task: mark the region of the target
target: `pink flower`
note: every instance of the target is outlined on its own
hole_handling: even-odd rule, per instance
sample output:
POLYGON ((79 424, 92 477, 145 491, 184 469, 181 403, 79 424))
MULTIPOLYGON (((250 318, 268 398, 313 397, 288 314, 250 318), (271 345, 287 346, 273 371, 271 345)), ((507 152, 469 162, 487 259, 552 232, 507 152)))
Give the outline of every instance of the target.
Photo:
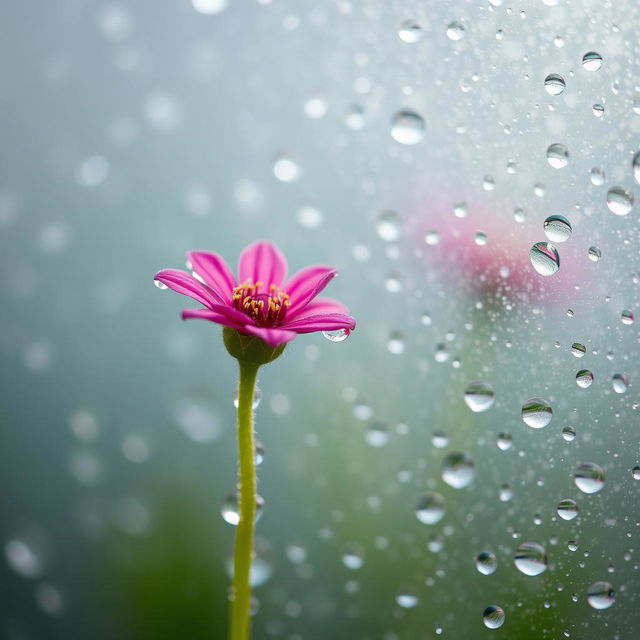
POLYGON ((330 298, 316 298, 338 272, 332 267, 314 266, 300 270, 285 282, 287 271, 286 259, 276 246, 268 242, 256 242, 245 249, 239 258, 237 279, 222 257, 215 253, 202 251, 192 251, 187 254, 187 265, 194 275, 175 269, 165 269, 156 274, 155 281, 179 293, 189 296, 202 304, 204 308, 183 310, 182 318, 200 318, 233 328, 244 334, 257 336, 273 347, 292 340, 299 333, 343 330, 350 333, 357 324, 343 304, 330 298))

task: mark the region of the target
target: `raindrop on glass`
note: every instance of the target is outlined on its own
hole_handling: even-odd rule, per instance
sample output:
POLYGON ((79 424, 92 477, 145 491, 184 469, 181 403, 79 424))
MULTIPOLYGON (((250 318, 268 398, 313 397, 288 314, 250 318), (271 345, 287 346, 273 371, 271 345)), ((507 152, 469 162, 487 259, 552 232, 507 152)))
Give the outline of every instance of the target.
POLYGON ((564 216, 558 215, 551 215, 545 219, 543 226, 545 234, 549 240, 556 243, 560 243, 564 242, 570 238, 572 231, 571 223, 564 216))
POLYGON ((587 494, 592 494, 598 492, 604 487, 605 479, 604 470, 598 464, 590 462, 586 462, 580 464, 575 471, 573 477, 574 483, 579 490, 587 494))
POLYGON ((569 160, 569 151, 565 145, 558 143, 554 143, 549 146, 546 153, 547 162, 552 168, 558 169, 566 167, 569 160))
POLYGON ((496 556, 492 552, 484 551, 476 556, 475 564, 478 572, 484 575, 491 575, 496 571, 498 564, 496 556))
POLYGON ((604 170, 597 167, 595 167, 590 170, 590 179, 591 183, 595 186, 600 186, 604 183, 606 176, 604 170))
POLYGON ((594 51, 585 53, 582 59, 582 64, 584 69, 588 71, 596 71, 600 69, 602 65, 602 58, 600 54, 594 51))
POLYGON ((633 324, 635 319, 634 314, 631 310, 623 310, 621 314, 621 322, 626 325, 629 325, 633 324))
POLYGON ((590 387, 594 380, 594 376, 592 372, 588 370, 584 369, 577 372, 576 377, 576 384, 582 388, 586 388, 590 387))
POLYGON ((614 186, 607 192, 606 201, 609 210, 616 215, 624 216, 629 214, 633 206, 634 200, 634 196, 632 192, 619 186, 614 186))
POLYGON ((457 489, 461 489, 471 484, 475 476, 475 464, 473 458, 464 452, 452 452, 445 457, 442 464, 442 479, 450 486, 457 489))
POLYGON ((504 624, 505 618, 505 612, 499 605, 490 605, 483 611, 483 622, 486 627, 490 629, 495 629, 500 628, 504 624))
POLYGON ((405 587, 397 594, 395 600, 398 605, 403 608, 407 609, 415 607, 418 603, 418 598, 413 589, 405 587))
POLYGON ((632 165, 633 173, 635 181, 640 184, 640 151, 633 156, 632 165))
POLYGON ((596 581, 587 589, 587 603, 593 608, 599 610, 607 609, 612 606, 615 600, 615 592, 612 585, 608 582, 604 581, 596 581))
POLYGON ((576 432, 574 428, 570 426, 565 426, 562 430, 562 436, 565 441, 570 442, 574 440, 576 436, 576 432))
POLYGON ((552 407, 543 399, 535 396, 524 403, 521 410, 521 416, 523 421, 529 426, 533 428, 538 429, 545 427, 550 423, 553 413, 552 407))
POLYGON ((498 435, 496 442, 498 448, 502 451, 506 451, 512 448, 513 442, 512 437, 509 433, 503 432, 498 435))
POLYGON ((546 76, 544 83, 545 89, 549 95, 558 95, 562 93, 565 89, 566 84, 564 79, 561 75, 557 74, 550 74, 546 76))
POLYGON ((584 356, 586 352, 586 348, 583 344, 579 343, 573 343, 571 346, 571 352, 574 357, 579 358, 583 357, 584 356))
POLYGON ((416 517, 422 523, 430 525, 439 522, 445 514, 445 500, 443 496, 436 492, 426 492, 419 500, 416 506, 416 517))
POLYGON ((495 400, 494 391, 492 387, 489 383, 482 381, 473 381, 468 384, 464 391, 464 400, 467 405, 472 411, 477 413, 486 411, 492 407, 495 400))
POLYGON ((460 23, 454 21, 449 24, 446 29, 446 34, 449 39, 453 41, 458 41, 464 38, 465 32, 464 26, 460 23))
POLYGON ((292 157, 287 154, 282 153, 275 157, 273 168, 273 173, 278 180, 282 182, 289 183, 297 181, 300 177, 302 172, 300 167, 296 161, 292 157))
POLYGON ((344 547, 342 555, 342 561, 345 567, 352 570, 359 570, 364 564, 364 552, 360 545, 352 543, 353 544, 348 544, 344 547))
POLYGON ((553 244, 545 242, 538 242, 531 247, 530 254, 530 261, 536 272, 543 276, 550 276, 558 272, 560 265, 560 257, 557 250, 553 244))
POLYGON ((627 390, 628 384, 628 380, 626 376, 622 374, 614 374, 612 378, 612 386, 614 391, 619 394, 624 394, 627 390))
POLYGON ((602 254, 600 249, 596 246, 591 246, 588 250, 588 255, 589 259, 593 262, 598 262, 600 259, 602 254))
POLYGON ((421 40, 423 33, 419 24, 414 20, 409 19, 404 21, 401 25, 398 34, 399 38, 405 43, 412 44, 421 40))
POLYGON ((524 542, 517 549, 514 558, 515 566, 524 574, 528 576, 536 576, 544 572, 547 568, 547 555, 543 546, 535 542, 524 542))
POLYGON ((415 145, 423 139, 424 135, 425 124, 423 118, 418 114, 412 111, 407 110, 403 110, 396 113, 393 117, 391 123, 391 135, 393 139, 402 144, 409 145, 415 145))
POLYGON ((559 517, 566 521, 573 520, 578 514, 578 506, 576 502, 571 499, 567 498, 562 500, 558 503, 556 511, 559 517))
POLYGON ((401 219, 398 213, 392 210, 385 210, 380 213, 376 221, 375 229, 378 235, 381 239, 390 242, 394 242, 398 240, 402 233, 402 224, 401 219))
POLYGON ((603 105, 599 103, 597 103, 592 106, 592 112, 595 117, 600 118, 604 116, 605 109, 603 105))

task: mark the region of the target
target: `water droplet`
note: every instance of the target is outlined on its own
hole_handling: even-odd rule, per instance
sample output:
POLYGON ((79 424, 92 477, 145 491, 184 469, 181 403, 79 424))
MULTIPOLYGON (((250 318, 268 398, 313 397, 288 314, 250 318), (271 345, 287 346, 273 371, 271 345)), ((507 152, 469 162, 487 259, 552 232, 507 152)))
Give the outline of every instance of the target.
POLYGON ((228 6, 228 0, 192 0, 193 7, 199 13, 207 15, 213 15, 222 12, 228 6))
POLYGON ((596 246, 591 246, 588 250, 588 255, 589 259, 593 262, 598 262, 600 259, 602 254, 600 249, 596 246))
POLYGON ((614 391, 619 394, 624 394, 627 390, 628 384, 628 380, 626 376, 622 374, 614 374, 612 380, 612 386, 614 391))
POLYGON ((455 203, 453 209, 454 215, 458 218, 465 218, 468 210, 467 203, 462 200, 461 202, 455 203))
POLYGON ((558 272, 560 265, 560 257, 557 250, 553 244, 545 242, 538 242, 531 247, 530 254, 530 261, 536 272, 545 277, 550 276, 558 272))
POLYGON ((468 384, 464 391, 464 400, 467 405, 472 411, 477 413, 486 411, 492 407, 495 400, 494 391, 491 385, 483 381, 473 381, 468 384))
POLYGON ((352 570, 359 570, 364 564, 364 552, 361 546, 351 542, 344 547, 342 555, 342 561, 345 567, 352 570))
POLYGON ((640 184, 640 151, 633 156, 632 165, 633 173, 635 181, 640 184))
POLYGON ((588 71, 596 71, 600 69, 602 65, 602 58, 600 54, 596 52, 591 51, 584 54, 582 61, 583 68, 588 71))
POLYGON ((511 449, 513 444, 512 437, 509 433, 503 432, 498 435, 496 442, 497 446, 500 450, 505 451, 511 449))
POLYGON ((167 290, 168 288, 168 286, 164 283, 161 281, 157 279, 154 279, 154 284, 158 289, 163 290, 167 290))
POLYGON ((254 465, 259 466, 264 462, 264 447, 261 442, 255 440, 254 457, 254 465))
POLYGON ((605 181, 606 175, 603 169, 595 167, 590 170, 590 179, 591 183, 595 186, 601 186, 605 181))
POLYGON ((567 498, 560 501, 557 506, 557 513, 562 519, 567 521, 572 520, 578 515, 578 506, 576 502, 571 499, 567 498))
POLYGON ((401 110, 394 115, 391 122, 391 135, 393 139, 402 144, 408 145, 412 145, 416 144, 422 140, 424 136, 425 123, 422 117, 418 114, 409 110, 401 110))
MULTIPOLYGON (((220 512, 225 522, 234 526, 237 526, 240 520, 239 507, 239 497, 237 492, 229 492, 225 498, 221 506, 220 512)), ((262 497, 256 494, 256 508, 254 521, 257 522, 262 515, 264 507, 264 501, 262 497)))
POLYGON ((528 576, 536 576, 544 572, 547 568, 547 556, 546 551, 543 546, 535 542, 524 542, 517 549, 514 558, 515 566, 524 574, 528 576))
POLYGON ((621 314, 621 322, 626 325, 629 325, 633 324, 635 319, 634 314, 631 310, 623 310, 621 314))
MULTIPOLYGON (((256 385, 254 389, 252 407, 254 410, 257 409, 261 401, 262 395, 261 389, 256 385)), ((236 385, 234 397, 233 402, 234 407, 237 409, 239 406, 238 391, 239 393, 239 381, 236 385)))
POLYGON ((389 440, 389 433, 388 426, 384 423, 380 421, 375 421, 369 425, 368 429, 365 432, 364 436, 366 443, 373 447, 378 448, 385 446, 389 440))
POLYGON ((592 608, 599 610, 608 609, 615 602, 615 591, 609 582, 601 581, 596 581, 587 589, 587 601, 592 608))
POLYGON ((449 24, 446 29, 446 34, 449 39, 453 41, 458 41, 464 38, 465 32, 465 28, 461 23, 454 21, 449 24))
POLYGON ((640 480, 640 465, 637 465, 633 467, 632 472, 632 478, 635 480, 640 480))
POLYGON ((375 229, 378 235, 381 239, 390 242, 394 242, 398 240, 402 233, 402 222, 398 213, 391 210, 385 210, 380 213, 376 221, 375 229))
POLYGON ((403 608, 408 609, 417 606, 419 601, 417 596, 413 589, 408 587, 404 587, 396 596, 395 600, 398 605, 403 608))
POLYGON ((398 32, 398 36, 403 42, 411 44, 415 43, 421 40, 423 33, 419 23, 414 20, 408 19, 402 23, 398 32))
POLYGON ((526 219, 526 215, 527 215, 525 210, 521 208, 516 208, 514 211, 514 217, 515 221, 521 223, 525 221, 526 219))
POLYGON ((529 426, 533 428, 538 429, 545 427, 550 423, 553 413, 552 407, 543 399, 538 397, 534 397, 525 402, 522 407, 521 414, 522 420, 529 426))
POLYGON ((435 524, 441 520, 445 513, 445 508, 446 504, 443 496, 436 492, 426 492, 419 500, 416 506, 416 516, 419 521, 425 524, 435 524))
POLYGON ((604 116, 605 109, 603 105, 599 103, 597 103, 592 106, 592 112, 595 117, 600 118, 604 116))
POLYGON ((482 185, 484 190, 487 191, 493 191, 495 188, 495 180, 492 175, 491 177, 490 175, 485 175, 487 176, 484 176, 482 185))
MULTIPOLYGON (((265 539, 260 537, 256 537, 254 545, 254 554, 251 565, 249 578, 249 582, 252 587, 258 587, 266 583, 273 574, 274 566, 272 544, 265 539)), ((233 578, 234 566, 233 557, 232 555, 227 558, 226 565, 227 574, 233 578)))
POLYGON ((476 567, 479 572, 484 575, 491 575, 496 571, 498 564, 496 556, 492 552, 484 551, 477 555, 476 560, 476 567))
POLYGON ((490 605, 483 611, 483 622, 486 627, 490 629, 495 629, 500 628, 504 624, 505 618, 505 612, 499 605, 490 605))
POLYGON ((404 334, 397 331, 391 332, 391 333, 387 342, 387 348, 389 352, 395 355, 401 355, 405 350, 405 343, 404 334))
POLYGON ((443 448, 449 445, 449 439, 446 433, 440 430, 433 431, 432 439, 432 443, 434 447, 439 448, 443 448))
POLYGON ((564 216, 558 215, 551 215, 545 219, 543 226, 547 238, 553 242, 558 243, 564 242, 570 238, 572 231, 571 223, 564 216))
POLYGON ((594 380, 594 376, 592 372, 588 370, 584 369, 577 372, 576 377, 576 384, 582 388, 586 388, 590 387, 594 380))
POLYGON ((632 192, 619 186, 614 186, 607 192, 606 201, 609 210, 613 213, 620 216, 624 216, 629 214, 633 206, 634 200, 634 196, 632 192))
POLYGON ((450 486, 457 489, 461 489, 471 484, 475 476, 475 464, 473 458, 468 454, 464 452, 452 452, 444 458, 442 466, 442 479, 450 486))
POLYGON ((547 161, 550 166, 556 169, 563 168, 567 166, 569 159, 569 153, 568 149, 565 145, 558 143, 554 143, 549 146, 546 152, 547 161))
POLYGON ((474 240, 476 245, 481 246, 485 246, 487 243, 487 235, 485 232, 479 231, 475 234, 475 236, 474 240))
POLYGON ((574 428, 570 426, 565 426, 562 430, 562 436, 565 441, 570 442, 574 440, 576 436, 576 432, 574 428))
POLYGON ((550 74, 546 76, 544 83, 545 89, 549 95, 560 95, 564 91, 566 86, 564 78, 558 74, 550 74))
POLYGON ((316 229, 323 225, 324 217, 323 212, 313 206, 303 206, 297 210, 296 215, 297 220, 300 225, 301 226, 306 229, 316 229))
POLYGON ((590 462, 586 462, 580 464, 574 473, 574 483, 579 490, 587 494, 592 494, 598 492, 604 487, 605 477, 604 470, 598 464, 590 462))
POLYGON ((349 337, 350 333, 350 329, 337 329, 339 330, 327 331, 323 331, 323 336, 330 341, 335 342, 341 342, 345 340, 349 337))
POLYGON ((579 343, 573 343, 571 346, 571 352, 574 357, 579 358, 583 357, 584 356, 586 352, 586 348, 583 344, 579 343))
POLYGON ((431 230, 425 234, 425 243, 430 246, 436 246, 440 241, 440 235, 436 230, 431 230))
POLYGON ((4 548, 5 556, 7 563, 16 574, 24 578, 36 578, 42 574, 44 568, 42 555, 39 551, 37 541, 33 541, 28 539, 16 538, 7 541, 4 548))
POLYGON ((352 105, 345 114, 344 118, 345 124, 351 129, 355 131, 359 130, 363 128, 365 124, 365 112, 363 107, 359 105, 352 105))
POLYGON ((514 493, 513 489, 509 484, 504 484, 500 486, 498 495, 500 502, 506 502, 510 501, 513 497, 514 493))
POLYGON ((302 172, 300 167, 296 161, 289 155, 285 153, 281 153, 276 156, 273 166, 273 173, 278 180, 282 182, 289 183, 297 181, 300 177, 302 172))

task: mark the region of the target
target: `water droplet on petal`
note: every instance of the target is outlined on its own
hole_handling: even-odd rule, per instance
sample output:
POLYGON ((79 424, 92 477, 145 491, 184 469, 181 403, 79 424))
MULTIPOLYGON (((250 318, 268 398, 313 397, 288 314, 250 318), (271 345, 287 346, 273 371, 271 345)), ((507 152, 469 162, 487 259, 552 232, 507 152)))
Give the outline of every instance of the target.
POLYGON ((514 558, 515 566, 524 574, 528 576, 536 576, 544 572, 547 568, 547 555, 543 546, 535 542, 524 542, 517 549, 514 558))
POLYGON ((553 413, 552 407, 543 399, 538 397, 534 397, 525 402, 522 407, 521 414, 522 420, 529 426, 533 428, 539 429, 548 425, 552 419, 553 413))
POLYGON ((324 337, 330 341, 335 342, 341 342, 347 339, 350 334, 350 330, 346 329, 337 329, 339 330, 325 331, 322 332, 324 337))
POLYGON ((589 605, 595 609, 600 610, 607 609, 612 606, 615 600, 615 591, 610 583, 603 581, 596 581, 587 589, 587 601, 589 605))
POLYGON ((504 624, 505 618, 505 612, 499 605, 490 605, 483 611, 483 622, 485 626, 490 629, 495 629, 500 628, 504 624))
POLYGON ((557 74, 550 74, 546 76, 544 83, 545 89, 549 95, 560 95, 565 89, 566 84, 564 79, 561 75, 557 74))
POLYGON ((409 110, 401 110, 394 115, 391 122, 391 136, 398 142, 405 145, 415 145, 423 139, 424 135, 425 124, 421 115, 409 110))
POLYGON ((492 407, 495 400, 494 391, 491 385, 483 381, 473 381, 468 384, 464 391, 464 400, 467 405, 472 411, 477 413, 486 411, 492 407))
POLYGON ((600 69, 602 65, 602 58, 600 54, 596 52, 591 51, 584 54, 582 61, 583 68, 588 71, 596 71, 600 69))
POLYGON ((543 226, 545 234, 549 240, 556 243, 560 243, 564 242, 570 238, 572 231, 571 223, 564 216, 558 215, 551 215, 545 219, 543 226))
POLYGON ((464 452, 452 452, 445 457, 442 466, 442 479, 450 486, 457 489, 461 489, 471 484, 475 476, 475 464, 473 458, 468 454, 464 452))
POLYGON ((599 491, 604 487, 605 477, 604 470, 598 464, 590 462, 586 462, 579 465, 574 473, 574 483, 578 489, 584 493, 589 494, 595 493, 599 491))
POLYGON ((607 192, 606 201, 609 210, 616 215, 624 216, 629 214, 633 206, 634 200, 634 196, 632 192, 619 186, 614 186, 607 192))
POLYGON ((154 284, 157 288, 161 290, 165 290, 168 289, 168 286, 164 283, 161 281, 157 279, 154 279, 154 284))
POLYGON ((530 261, 536 272, 545 277, 550 276, 558 272, 560 265, 560 257, 557 250, 553 244, 545 242, 538 242, 531 247, 530 254, 530 261))

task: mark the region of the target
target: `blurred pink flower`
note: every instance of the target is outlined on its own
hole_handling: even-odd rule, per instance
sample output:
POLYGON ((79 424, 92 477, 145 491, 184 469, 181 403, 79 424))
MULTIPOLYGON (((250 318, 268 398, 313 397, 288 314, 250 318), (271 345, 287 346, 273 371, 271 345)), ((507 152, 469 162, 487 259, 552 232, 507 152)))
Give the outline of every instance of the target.
POLYGON ((244 334, 256 335, 272 347, 292 340, 297 334, 319 331, 354 330, 356 323, 344 305, 330 298, 315 298, 338 273, 333 267, 311 266, 297 272, 285 283, 288 262, 276 246, 268 242, 256 242, 245 249, 239 259, 237 280, 223 258, 216 253, 201 251, 192 251, 187 254, 187 265, 194 275, 175 269, 165 269, 156 274, 155 281, 201 303, 205 308, 183 310, 182 318, 200 318, 233 328, 244 334))

